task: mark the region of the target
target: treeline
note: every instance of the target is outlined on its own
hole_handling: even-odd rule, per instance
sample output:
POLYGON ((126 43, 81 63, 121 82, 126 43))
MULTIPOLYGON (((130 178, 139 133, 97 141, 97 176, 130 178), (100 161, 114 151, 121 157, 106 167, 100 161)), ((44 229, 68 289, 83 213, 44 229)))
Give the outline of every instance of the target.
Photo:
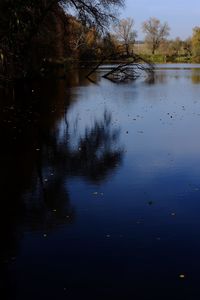
POLYGON ((161 63, 171 62, 178 63, 182 62, 189 63, 189 62, 200 63, 200 27, 194 27, 192 36, 184 40, 182 40, 178 37, 174 39, 169 39, 170 29, 169 25, 165 22, 163 23, 158 19, 154 18, 150 18, 142 24, 142 30, 145 36, 144 41, 136 42, 137 32, 135 28, 133 19, 128 18, 120 21, 117 26, 118 30, 116 31, 114 27, 114 34, 113 38, 116 40, 116 44, 120 42, 126 46, 126 48, 144 57, 150 61, 161 63))
POLYGON ((142 28, 145 35, 144 41, 137 42, 137 32, 134 25, 134 20, 130 18, 119 20, 115 20, 109 31, 103 34, 97 30, 95 26, 89 28, 83 25, 76 19, 72 17, 69 17, 70 29, 71 35, 68 46, 70 45, 69 57, 82 61, 100 60, 103 56, 109 60, 118 59, 118 53, 124 52, 127 57, 134 53, 136 53, 150 61, 164 63, 168 62, 177 63, 192 63, 190 62, 200 63, 200 27, 194 27, 192 36, 184 40, 178 37, 174 39, 169 39, 170 29, 169 25, 166 23, 161 23, 157 18, 151 18, 142 24, 142 28))
POLYGON ((12 80, 18 78, 32 77, 39 73, 45 72, 47 65, 69 58, 74 58, 95 57, 98 52, 97 45, 99 38, 100 32, 105 31, 111 21, 115 19, 114 10, 123 5, 124 0, 26 0, 1 0, 0 5, 0 79, 5 80, 12 80), (70 16, 69 11, 75 11, 76 18, 70 16))
POLYGON ((193 36, 183 42, 180 38, 173 40, 168 39, 170 29, 167 23, 161 23, 157 18, 151 18, 142 24, 142 28, 145 35, 145 41, 141 43, 136 42, 137 34, 133 19, 129 18, 118 21, 114 13, 116 8, 123 6, 124 0, 9 0, 1 0, 0 5, 0 80, 9 80, 44 75, 50 65, 63 64, 73 61, 89 62, 103 59, 114 60, 119 59, 119 53, 124 53, 126 57, 135 53, 142 55, 144 58, 157 62, 200 62, 200 27, 196 27, 193 31, 193 36))
POLYGON ((138 54, 146 60, 158 63, 165 63, 169 62, 174 63, 200 63, 200 27, 194 27, 192 36, 184 40, 178 37, 174 39, 169 39, 170 31, 169 25, 165 22, 163 23, 159 20, 155 18, 150 18, 142 24, 142 29, 145 36, 144 41, 137 41, 137 32, 135 27, 133 18, 129 18, 115 21, 106 34, 99 34, 95 27, 88 29, 75 19, 71 18, 72 25, 71 29, 72 33, 71 47, 73 55, 70 57, 83 61, 100 60, 104 55, 109 60, 115 60, 119 58, 117 54, 123 52, 127 57, 134 53, 138 54))
POLYGON ((185 40, 181 40, 178 36, 176 39, 167 40, 163 40, 160 44, 159 46, 156 50, 154 54, 152 54, 151 50, 146 42, 138 43, 138 44, 134 46, 135 52, 139 53, 151 61, 155 62, 156 63, 165 63, 169 62, 174 63, 187 63, 198 62, 200 61, 200 57, 196 58, 198 57, 193 56, 194 50, 191 37, 185 40))

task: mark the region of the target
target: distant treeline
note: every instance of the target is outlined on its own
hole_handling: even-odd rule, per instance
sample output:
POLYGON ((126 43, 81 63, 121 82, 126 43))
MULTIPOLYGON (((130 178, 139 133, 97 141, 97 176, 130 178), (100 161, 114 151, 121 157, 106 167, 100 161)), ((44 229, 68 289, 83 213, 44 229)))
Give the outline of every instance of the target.
POLYGON ((192 45, 192 39, 188 38, 187 40, 182 40, 179 38, 177 38, 173 40, 163 40, 158 48, 153 55, 151 52, 151 50, 146 42, 139 43, 135 43, 134 47, 134 51, 149 60, 156 63, 184 63, 199 62, 195 56, 194 58, 193 51, 194 49, 192 45))
POLYGON ((45 76, 50 66, 61 64, 72 64, 72 62, 83 62, 98 61, 102 59, 110 61, 114 61, 119 59, 119 53, 125 52, 126 57, 135 53, 142 55, 146 59, 155 62, 200 62, 200 27, 194 28, 192 37, 184 41, 179 38, 172 40, 168 39, 170 29, 167 23, 161 23, 157 18, 151 18, 142 24, 143 31, 145 34, 145 42, 136 43, 137 33, 134 27, 134 22, 132 18, 117 20, 114 14, 115 8, 123 5, 123 0, 52 0, 1 0, 0 5, 0 80, 12 80, 18 78, 22 78, 38 76, 45 76), (72 8, 75 12, 74 16, 70 15, 72 8))

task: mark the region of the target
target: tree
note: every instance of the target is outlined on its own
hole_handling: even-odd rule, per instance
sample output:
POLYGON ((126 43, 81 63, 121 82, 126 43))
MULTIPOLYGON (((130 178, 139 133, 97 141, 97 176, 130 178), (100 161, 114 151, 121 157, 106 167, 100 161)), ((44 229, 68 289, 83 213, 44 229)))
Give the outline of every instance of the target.
POLYGON ((96 54, 99 48, 98 45, 99 38, 99 34, 97 30, 96 31, 96 26, 91 27, 85 26, 78 20, 74 17, 69 17, 70 23, 69 21, 70 25, 69 34, 70 32, 69 44, 71 51, 71 57, 76 58, 90 60, 95 59, 96 54))
POLYGON ((184 42, 183 40, 183 47, 185 55, 189 57, 189 59, 192 55, 192 42, 191 38, 187 38, 184 42))
POLYGON ((170 29, 167 23, 166 22, 162 24, 161 24, 160 20, 159 20, 155 18, 150 18, 149 20, 145 21, 142 25, 142 27, 143 31, 146 35, 145 39, 147 43, 151 49, 152 54, 155 54, 155 52, 159 47, 162 41, 166 40, 165 39, 169 34, 170 29))
POLYGON ((123 19, 118 22, 113 28, 116 35, 116 37, 125 47, 126 53, 128 57, 130 54, 130 49, 131 45, 134 45, 137 34, 135 30, 133 29, 134 25, 134 20, 131 18, 126 18, 128 19, 123 19))
POLYGON ((178 56, 180 53, 182 49, 183 45, 183 41, 178 37, 176 39, 171 41, 171 47, 173 55, 178 56))
POLYGON ((193 29, 192 44, 192 51, 193 61, 199 63, 200 61, 200 27, 196 27, 193 29))
POLYGON ((103 37, 101 41, 101 57, 105 57, 110 58, 108 57, 115 59, 117 56, 119 49, 119 43, 116 39, 116 37, 112 34, 108 32, 103 37))
POLYGON ((73 56, 77 57, 78 51, 85 43, 85 28, 76 18, 72 17, 69 18, 70 27, 69 32, 71 33, 69 41, 71 51, 73 51, 73 56))
POLYGON ((33 0, 1 0, 0 5, 0 78, 5 77, 12 79, 18 77, 25 77, 31 72, 32 57, 34 54, 34 50, 43 49, 44 55, 41 55, 40 60, 36 59, 39 69, 43 59, 46 59, 46 52, 48 52, 58 44, 57 41, 62 42, 63 38, 63 34, 61 34, 60 29, 62 26, 62 31, 67 30, 68 24, 66 15, 68 10, 73 10, 84 25, 96 26, 104 30, 109 21, 114 19, 114 8, 123 5, 124 0, 33 0), (56 40, 51 43, 46 43, 51 35, 51 40, 56 40), (44 41, 44 42, 41 48, 40 40, 44 41))

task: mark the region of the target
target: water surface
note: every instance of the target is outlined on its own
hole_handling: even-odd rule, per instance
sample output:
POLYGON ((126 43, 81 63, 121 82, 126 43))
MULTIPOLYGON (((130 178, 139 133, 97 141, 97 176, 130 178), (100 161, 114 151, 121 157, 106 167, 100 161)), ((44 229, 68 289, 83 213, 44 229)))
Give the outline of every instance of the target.
POLYGON ((117 85, 101 77, 102 69, 94 75, 95 85, 87 80, 83 71, 73 72, 66 81, 56 79, 19 86, 11 92, 15 94, 14 103, 9 92, 1 96, 0 119, 1 126, 0 173, 1 195, 1 288, 6 294, 3 299, 113 299, 178 299, 196 300, 200 299, 199 283, 200 265, 200 109, 200 69, 193 65, 175 65, 171 66, 158 66, 154 78, 148 79, 143 77, 136 81, 117 85))

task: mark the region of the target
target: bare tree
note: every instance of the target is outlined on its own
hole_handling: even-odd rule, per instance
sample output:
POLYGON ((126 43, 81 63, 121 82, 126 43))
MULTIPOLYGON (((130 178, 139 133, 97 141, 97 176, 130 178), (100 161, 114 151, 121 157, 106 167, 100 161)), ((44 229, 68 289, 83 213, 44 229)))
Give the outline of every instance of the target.
POLYGON ((113 26, 114 31, 116 35, 116 37, 125 47, 126 53, 128 57, 130 54, 130 49, 131 45, 134 45, 137 34, 135 30, 133 29, 134 25, 134 20, 131 18, 126 18, 128 19, 123 19, 113 26))
POLYGON ((65 9, 68 10, 68 8, 74 9, 76 13, 77 17, 85 23, 90 23, 90 25, 94 25, 95 24, 100 27, 103 27, 108 25, 108 23, 111 19, 115 19, 115 16, 116 8, 124 5, 124 0, 57 0, 57 2, 64 6, 65 9))
POLYGON ((161 24, 160 20, 159 20, 155 18, 150 18, 149 20, 145 21, 142 25, 142 27, 143 31, 146 35, 145 39, 147 43, 151 48, 152 55, 153 54, 155 54, 155 52, 159 47, 161 43, 169 34, 170 29, 167 23, 166 22, 162 24, 161 24))

